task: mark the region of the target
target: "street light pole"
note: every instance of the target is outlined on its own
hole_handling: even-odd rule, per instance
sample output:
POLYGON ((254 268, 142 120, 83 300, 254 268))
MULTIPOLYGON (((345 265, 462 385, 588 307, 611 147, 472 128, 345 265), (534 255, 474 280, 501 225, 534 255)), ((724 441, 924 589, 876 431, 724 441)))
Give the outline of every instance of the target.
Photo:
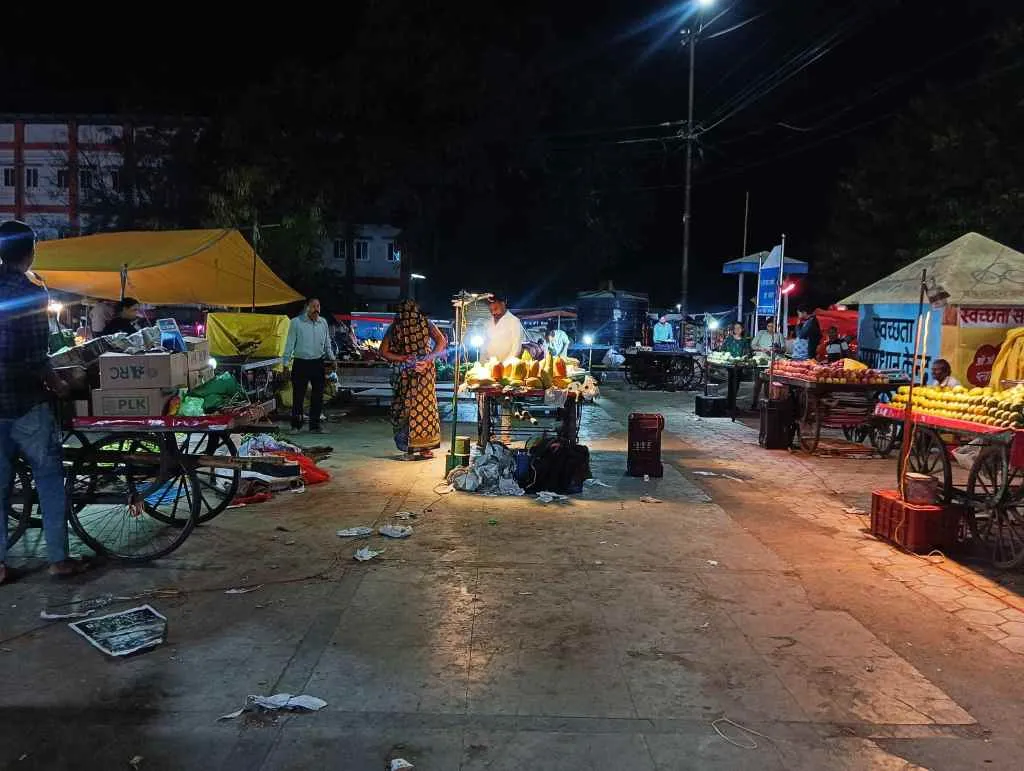
POLYGON ((689 56, 689 76, 687 124, 684 195, 684 225, 682 267, 681 310, 684 326, 688 310, 688 288, 691 223, 692 177, 694 92, 695 78, 695 48, 697 40, 697 33, 700 28, 700 11, 698 10, 694 25, 688 34, 689 56))

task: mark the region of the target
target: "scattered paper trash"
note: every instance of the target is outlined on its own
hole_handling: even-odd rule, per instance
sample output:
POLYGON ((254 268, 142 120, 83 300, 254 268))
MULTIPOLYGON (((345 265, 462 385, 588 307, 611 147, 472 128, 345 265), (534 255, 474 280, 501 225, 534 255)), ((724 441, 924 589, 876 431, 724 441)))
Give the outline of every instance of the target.
POLYGON ((595 478, 589 478, 584 481, 584 485, 590 487, 602 487, 609 488, 612 486, 599 479, 595 478))
POLYGON ((697 470, 692 472, 695 475, 709 477, 715 477, 719 475, 714 472, 697 470))
POLYGON ((854 515, 865 515, 869 512, 856 507, 849 507, 843 509, 844 513, 854 515))
POLYGON ((646 484, 646 482, 650 482, 650 478, 649 474, 644 474, 643 480, 646 484))
POLYGON ((296 695, 281 693, 270 696, 248 695, 244 706, 231 713, 220 716, 217 720, 228 720, 238 718, 244 713, 257 708, 267 710, 318 711, 327 705, 327 701, 308 695, 296 695))
POLYGON ((362 547, 353 554, 355 560, 363 562, 364 561, 368 561, 373 559, 381 554, 383 550, 375 550, 368 547, 362 547))
POLYGON ((390 761, 390 771, 401 771, 405 769, 414 769, 413 764, 403 758, 397 758, 390 761))
POLYGON ((340 530, 336 533, 338 537, 347 538, 365 537, 373 534, 373 530, 371 527, 363 526, 353 527, 340 530))
POLYGON ((536 494, 537 500, 545 504, 557 501, 558 502, 569 502, 569 496, 548 491, 541 491, 536 494))
POLYGON ((71 623, 67 626, 82 636, 92 645, 106 654, 117 657, 124 656, 159 645, 164 641, 167 628, 167 619, 148 605, 144 605, 121 612, 71 623))
POLYGON ((234 588, 225 590, 224 594, 229 595, 240 595, 245 594, 259 590, 264 585, 258 585, 251 587, 246 587, 234 588))
POLYGON ((707 560, 707 564, 712 567, 716 567, 719 566, 719 562, 715 560, 707 560))
POLYGON ((40 619, 45 620, 62 620, 74 618, 84 618, 90 616, 95 612, 95 608, 84 610, 74 611, 52 612, 46 610, 40 611, 40 619))
POLYGON ((410 526, 396 525, 389 524, 380 527, 378 531, 380 535, 385 536, 390 538, 401 539, 407 538, 412 535, 414 529, 410 526))
POLYGON ((640 502, 645 503, 654 504, 658 504, 664 502, 660 499, 658 499, 651 496, 643 496, 640 498, 640 502))
POLYGON ((720 474, 721 478, 740 483, 744 483, 744 480, 727 474, 720 474))
POLYGON ((134 755, 128 762, 129 765, 137 771, 141 768, 141 765, 144 759, 144 757, 140 755, 134 755))
POLYGON ((397 520, 404 521, 408 521, 416 519, 417 515, 415 513, 408 511, 399 511, 394 515, 397 520))

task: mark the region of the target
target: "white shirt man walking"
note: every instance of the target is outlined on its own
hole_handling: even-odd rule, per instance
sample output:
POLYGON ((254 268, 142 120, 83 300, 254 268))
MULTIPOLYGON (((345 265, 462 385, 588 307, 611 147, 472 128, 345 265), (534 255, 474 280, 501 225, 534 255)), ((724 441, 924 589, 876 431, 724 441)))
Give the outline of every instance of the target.
POLYGON ((291 368, 292 397, 292 428, 297 431, 303 427, 303 410, 307 387, 310 391, 309 425, 311 433, 322 433, 321 420, 325 382, 325 366, 335 364, 330 341, 328 322, 320 316, 321 307, 319 299, 312 298, 307 301, 304 312, 290 321, 283 361, 285 368, 291 368))

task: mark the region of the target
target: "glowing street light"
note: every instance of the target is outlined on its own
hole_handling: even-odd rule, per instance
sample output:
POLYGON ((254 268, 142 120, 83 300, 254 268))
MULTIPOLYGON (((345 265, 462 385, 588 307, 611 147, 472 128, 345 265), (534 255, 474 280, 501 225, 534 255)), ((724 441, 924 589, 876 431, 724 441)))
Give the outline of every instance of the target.
POLYGON ((584 335, 583 340, 584 344, 588 346, 592 346, 594 342, 594 338, 590 335, 584 335))
POLYGON ((717 318, 712 318, 708 321, 707 326, 709 330, 716 330, 720 327, 720 323, 717 318))
POLYGON ((697 5, 703 8, 708 8, 715 4, 715 0, 697 0, 697 5))
POLYGON ((416 273, 410 273, 410 278, 413 280, 426 280, 426 276, 422 274, 416 273))
POLYGON ((56 301, 51 301, 48 306, 48 311, 52 314, 58 315, 63 312, 65 306, 61 303, 56 301))
POLYGON ((796 282, 789 282, 782 290, 782 295, 788 295, 796 289, 796 282))

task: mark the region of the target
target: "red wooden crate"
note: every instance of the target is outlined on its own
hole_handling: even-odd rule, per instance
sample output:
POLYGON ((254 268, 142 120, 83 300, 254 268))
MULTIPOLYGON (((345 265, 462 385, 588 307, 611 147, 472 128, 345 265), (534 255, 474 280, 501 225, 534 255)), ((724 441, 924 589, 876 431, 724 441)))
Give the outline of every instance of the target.
POLYGON ((663 416, 659 414, 631 413, 628 419, 627 475, 636 477, 645 476, 659 478, 663 477, 663 466, 661 460, 661 438, 665 425, 663 416))
POLYGON ((926 505, 908 504, 901 500, 898 491, 882 490, 872 492, 871 521, 871 531, 873 535, 890 541, 912 551, 921 552, 947 548, 955 544, 959 524, 963 511, 961 507, 952 505, 926 505))

